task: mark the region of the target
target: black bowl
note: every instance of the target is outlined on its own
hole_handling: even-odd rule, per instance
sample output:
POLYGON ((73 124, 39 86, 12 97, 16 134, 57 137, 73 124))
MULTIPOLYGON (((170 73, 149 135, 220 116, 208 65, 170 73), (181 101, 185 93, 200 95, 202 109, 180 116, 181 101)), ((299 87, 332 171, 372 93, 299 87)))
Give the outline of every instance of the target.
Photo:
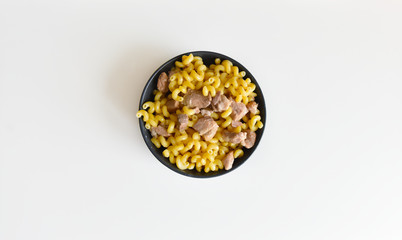
POLYGON ((176 61, 181 61, 181 56, 191 54, 202 57, 204 64, 208 66, 214 63, 215 58, 219 58, 222 60, 230 60, 234 66, 238 66, 240 71, 245 71, 246 75, 245 78, 249 77, 256 86, 255 92, 258 94, 255 100, 258 104, 258 107, 260 111, 261 120, 264 124, 264 127, 256 131, 256 141, 254 146, 250 149, 243 148, 244 154, 241 158, 236 158, 231 169, 227 170, 210 171, 209 173, 199 172, 195 169, 191 170, 180 170, 175 164, 171 164, 168 158, 166 158, 162 155, 163 147, 157 149, 151 141, 152 137, 149 130, 146 129, 143 121, 139 119, 139 124, 142 135, 147 146, 154 156, 164 165, 170 169, 180 174, 191 177, 200 178, 209 178, 223 175, 234 170, 244 163, 251 155, 258 146, 264 130, 266 122, 266 112, 263 94, 256 80, 248 70, 241 64, 235 60, 222 54, 206 51, 195 51, 193 52, 183 53, 171 59, 165 63, 154 72, 146 84, 140 99, 139 109, 142 109, 143 103, 154 100, 153 90, 157 89, 157 83, 159 75, 163 72, 168 72, 174 65, 176 61))

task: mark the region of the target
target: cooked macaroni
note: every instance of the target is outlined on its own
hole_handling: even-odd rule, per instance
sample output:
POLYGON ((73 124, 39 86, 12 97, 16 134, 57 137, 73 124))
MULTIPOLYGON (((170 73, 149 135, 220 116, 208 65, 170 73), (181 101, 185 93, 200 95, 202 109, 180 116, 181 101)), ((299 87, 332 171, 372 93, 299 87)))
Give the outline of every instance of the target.
POLYGON ((194 169, 199 172, 217 171, 226 167, 226 158, 230 155, 234 158, 242 157, 244 153, 242 147, 247 145, 245 136, 252 136, 251 132, 254 132, 263 127, 259 110, 255 106, 255 111, 247 113, 238 120, 231 116, 239 110, 234 109, 233 104, 246 104, 253 103, 257 95, 254 91, 257 86, 248 78, 244 79, 246 73, 242 71, 230 61, 217 58, 209 67, 204 64, 202 58, 191 54, 187 56, 183 55, 181 61, 176 61, 174 66, 169 73, 168 81, 165 92, 158 90, 154 90, 154 101, 148 101, 143 104, 141 109, 136 114, 137 118, 142 118, 146 128, 152 130, 160 126, 164 129, 165 133, 152 134, 151 142, 158 148, 164 148, 162 155, 167 158, 181 170, 194 169), (230 100, 232 105, 221 111, 215 111, 208 108, 203 109, 193 108, 186 105, 186 94, 194 91, 199 91, 203 97, 212 99, 220 94, 227 96, 230 100), (218 126, 215 134, 209 140, 200 132, 194 130, 198 122, 205 116, 203 110, 208 111, 210 117, 218 126), (242 142, 228 141, 227 133, 232 134, 243 134, 242 142), (174 110, 168 105, 173 102, 178 105, 174 110), (187 119, 183 128, 180 118, 187 119))

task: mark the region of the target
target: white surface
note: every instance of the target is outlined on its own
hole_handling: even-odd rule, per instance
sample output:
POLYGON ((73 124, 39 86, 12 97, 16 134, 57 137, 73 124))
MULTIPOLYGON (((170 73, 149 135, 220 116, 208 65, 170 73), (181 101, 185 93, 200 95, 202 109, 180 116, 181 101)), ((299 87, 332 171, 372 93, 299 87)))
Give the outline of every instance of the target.
POLYGON ((402 139, 402 4, 399 0, 365 1, 207 1, 126 2, 110 1, 1 1, 0 6, 0 240, 25 239, 285 239, 402 239, 402 139), (171 57, 190 50, 212 50, 231 56, 245 65, 258 80, 265 94, 269 119, 264 137, 254 155, 240 168, 225 176, 207 180, 193 179, 176 174, 159 163, 146 148, 139 131, 135 113, 143 86, 155 69, 171 57))

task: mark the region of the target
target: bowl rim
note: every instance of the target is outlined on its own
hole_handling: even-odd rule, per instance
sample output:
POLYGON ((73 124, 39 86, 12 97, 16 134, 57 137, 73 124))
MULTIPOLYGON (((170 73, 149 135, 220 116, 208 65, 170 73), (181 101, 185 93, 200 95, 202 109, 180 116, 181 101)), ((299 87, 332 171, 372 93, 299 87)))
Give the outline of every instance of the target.
MULTIPOLYGON (((250 149, 251 152, 240 162, 229 170, 220 170, 216 172, 211 172, 216 174, 195 175, 187 172, 185 170, 181 170, 175 165, 170 163, 168 159, 163 156, 164 160, 160 159, 160 156, 151 148, 150 144, 154 144, 149 140, 147 142, 147 132, 149 135, 149 130, 143 126, 143 121, 139 119, 139 125, 142 136, 146 146, 158 161, 171 170, 184 176, 201 179, 211 178, 221 176, 229 173, 233 171, 239 167, 247 161, 257 148, 262 137, 266 126, 266 112, 265 99, 262 90, 257 81, 250 71, 239 62, 232 58, 223 54, 211 51, 191 51, 184 53, 180 54, 170 59, 157 68, 149 78, 144 87, 139 101, 139 110, 143 109, 142 108, 142 104, 147 101, 145 98, 145 94, 146 90, 151 86, 152 81, 160 71, 168 65, 171 65, 174 60, 179 58, 185 55, 193 54, 195 57, 197 54, 210 55, 216 56, 224 60, 228 60, 232 62, 236 66, 246 71, 248 76, 256 86, 256 87, 261 93, 259 97, 260 101, 259 103, 262 108, 264 115, 265 121, 263 126, 260 130, 260 137, 256 139, 255 145, 250 149)), ((195 171, 193 170, 186 170, 189 171, 195 171)))

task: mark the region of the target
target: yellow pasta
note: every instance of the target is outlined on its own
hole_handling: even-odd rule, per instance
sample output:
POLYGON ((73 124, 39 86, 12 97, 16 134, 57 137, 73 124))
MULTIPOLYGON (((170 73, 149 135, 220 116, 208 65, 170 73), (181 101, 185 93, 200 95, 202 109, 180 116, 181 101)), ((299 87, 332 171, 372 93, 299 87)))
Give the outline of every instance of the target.
POLYGON ((235 99, 235 101, 239 103, 240 102, 242 101, 243 97, 242 95, 237 95, 235 99))
POLYGON ((201 149, 201 145, 200 141, 194 141, 193 153, 195 154, 199 153, 201 149))
POLYGON ((182 63, 185 65, 189 65, 193 60, 194 58, 193 54, 188 55, 190 56, 183 55, 182 59, 182 63))
POLYGON ((204 75, 202 71, 198 71, 202 73, 198 73, 193 70, 192 70, 190 74, 190 76, 191 78, 196 80, 198 81, 202 81, 204 77, 204 75))
POLYGON ((151 129, 151 125, 147 122, 145 124, 145 128, 149 130, 151 129))
POLYGON ((192 73, 190 72, 194 70, 194 65, 191 63, 187 64, 189 65, 183 70, 187 72, 188 73, 192 73))
POLYGON ((242 144, 235 144, 224 140, 224 130, 236 133, 247 131, 256 131, 264 127, 258 108, 254 114, 249 113, 241 118, 239 123, 232 122, 232 114, 237 113, 230 107, 219 112, 213 111, 210 115, 219 127, 215 135, 207 141, 193 127, 202 116, 199 109, 187 107, 183 97, 190 91, 200 91, 204 97, 215 97, 219 91, 236 102, 246 104, 253 101, 257 95, 255 92, 256 84, 252 82, 250 78, 245 78, 246 72, 242 71, 229 60, 216 58, 212 64, 206 65, 201 57, 190 54, 181 56, 181 61, 176 61, 169 75, 167 86, 168 93, 159 89, 153 91, 153 101, 146 101, 136 115, 138 119, 142 118, 145 128, 153 131, 161 126, 166 130, 165 135, 154 134, 150 141, 158 148, 163 148, 162 154, 171 164, 175 164, 178 169, 185 170, 203 171, 207 173, 213 171, 218 171, 225 168, 224 160, 229 152, 233 150, 233 157, 238 158, 243 156, 242 144), (188 118, 187 126, 183 131, 179 131, 178 114, 186 114, 188 118), (172 99, 181 103, 179 107, 171 111, 169 103, 172 99))
POLYGON ((172 92, 172 98, 175 100, 180 102, 183 101, 183 97, 179 96, 180 90, 181 89, 177 88, 172 92))
POLYGON ((191 109, 186 106, 184 106, 183 109, 183 113, 187 115, 194 115, 195 113, 195 109, 191 109))
POLYGON ((188 168, 189 164, 188 162, 183 162, 179 159, 176 160, 176 165, 179 169, 184 170, 188 168))
POLYGON ((233 64, 232 62, 228 60, 225 60, 221 62, 222 66, 224 66, 226 73, 230 74, 229 73, 231 72, 233 64))
POLYGON ((240 77, 239 70, 240 69, 236 66, 233 66, 232 69, 232 74, 237 77, 240 77))
POLYGON ((150 119, 149 118, 148 112, 147 112, 144 110, 139 110, 136 115, 137 118, 143 117, 143 121, 146 122, 150 119))
POLYGON ((204 78, 208 79, 215 76, 214 72, 212 71, 206 71, 204 75, 204 78))
POLYGON ((184 68, 185 66, 186 65, 181 62, 177 61, 176 60, 175 65, 176 67, 180 68, 184 68))
POLYGON ((157 127, 158 126, 158 122, 156 120, 152 119, 151 119, 147 122, 153 127, 157 127))
POLYGON ((162 108, 162 112, 164 117, 168 118, 170 115, 170 114, 167 109, 167 107, 165 104, 162 108))
POLYGON ((221 160, 215 160, 215 164, 217 165, 219 169, 223 169, 224 168, 223 164, 221 160))
POLYGON ((204 141, 202 141, 200 142, 201 146, 201 150, 204 152, 206 152, 207 146, 208 146, 206 142, 204 141))
MULTIPOLYGON (((184 79, 190 82, 192 81, 192 77, 185 71, 183 71, 182 74, 184 79)), ((182 82, 177 82, 180 84, 182 84, 182 82)))
POLYGON ((235 128, 234 127, 233 132, 238 133, 240 133, 242 129, 242 126, 239 126, 235 128))
POLYGON ((184 135, 181 135, 177 137, 176 138, 176 142, 181 142, 187 139, 188 137, 188 135, 186 134, 182 134, 184 135))
POLYGON ((184 148, 184 146, 181 142, 181 144, 175 145, 172 147, 172 153, 176 156, 180 153, 178 152, 184 148))
POLYGON ((151 142, 158 148, 162 147, 161 146, 161 145, 158 139, 156 138, 151 138, 151 142))
POLYGON ((215 119, 215 120, 219 119, 219 117, 218 113, 214 112, 211 114, 211 117, 215 119))
POLYGON ((169 150, 167 149, 165 149, 162 153, 164 157, 168 158, 170 154, 169 150))
POLYGON ((233 154, 234 156, 234 158, 242 157, 244 154, 244 153, 242 149, 238 149, 236 150, 235 150, 233 154))
POLYGON ((176 80, 171 80, 168 86, 169 89, 172 93, 178 86, 178 84, 176 80))
POLYGON ((248 122, 248 125, 251 130, 256 131, 252 129, 255 129, 259 127, 255 126, 257 122, 257 121, 261 120, 261 117, 258 115, 253 116, 248 122))
POLYGON ((196 133, 193 133, 192 138, 194 140, 200 140, 200 136, 198 132, 194 132, 196 133))
POLYGON ((156 115, 154 118, 154 120, 158 123, 162 123, 166 120, 165 119, 162 115, 156 115))
MULTIPOLYGON (((196 121, 192 120, 188 121, 187 127, 188 126, 189 127, 193 127, 196 121)), ((194 115, 193 114, 193 116, 194 116, 194 115)))
POLYGON ((194 140, 190 139, 187 144, 183 149, 182 151, 185 152, 189 151, 194 145, 194 140))
POLYGON ((169 158, 170 163, 175 164, 176 163, 176 159, 174 155, 172 153, 171 155, 170 153, 169 158))
POLYGON ((225 111, 221 114, 222 119, 223 118, 228 118, 232 112, 232 108, 230 107, 225 111))
POLYGON ((176 141, 174 137, 173 136, 169 136, 168 140, 171 145, 176 145, 176 141))
POLYGON ((163 147, 167 148, 169 145, 168 141, 166 141, 165 137, 161 136, 159 136, 158 139, 160 143, 163 147))
POLYGON ((220 92, 223 88, 223 85, 221 89, 221 82, 220 78, 216 77, 212 79, 214 80, 213 81, 212 86, 216 89, 220 90, 220 92))
POLYGON ((148 112, 151 113, 153 113, 155 110, 155 103, 149 101, 143 104, 143 109, 147 109, 149 108, 148 112))
POLYGON ((207 85, 203 87, 202 92, 204 96, 208 96, 209 93, 213 98, 216 94, 216 90, 213 86, 209 85, 207 85))
POLYGON ((221 70, 222 72, 225 71, 225 67, 222 65, 217 65, 214 67, 214 71, 216 75, 219 75, 220 73, 221 70))
POLYGON ((223 155, 228 152, 229 152, 229 148, 225 147, 226 146, 221 146, 219 149, 219 154, 223 155))
POLYGON ((195 163, 190 163, 187 168, 187 169, 191 170, 194 169, 195 165, 195 163))
POLYGON ((197 160, 201 159, 201 156, 199 155, 193 155, 191 158, 190 162, 192 163, 196 163, 197 161, 197 160))
POLYGON ((173 121, 171 121, 168 126, 167 131, 169 133, 173 133, 174 132, 175 122, 173 121))
POLYGON ((224 128, 228 127, 231 123, 232 122, 232 118, 231 117, 227 117, 226 120, 227 121, 225 121, 220 125, 224 128))
POLYGON ((217 142, 209 144, 207 148, 207 152, 212 155, 216 155, 219 149, 219 146, 215 143, 217 142))
POLYGON ((186 79, 183 83, 183 86, 186 87, 190 88, 191 89, 195 89, 195 85, 191 82, 187 80, 186 79))

